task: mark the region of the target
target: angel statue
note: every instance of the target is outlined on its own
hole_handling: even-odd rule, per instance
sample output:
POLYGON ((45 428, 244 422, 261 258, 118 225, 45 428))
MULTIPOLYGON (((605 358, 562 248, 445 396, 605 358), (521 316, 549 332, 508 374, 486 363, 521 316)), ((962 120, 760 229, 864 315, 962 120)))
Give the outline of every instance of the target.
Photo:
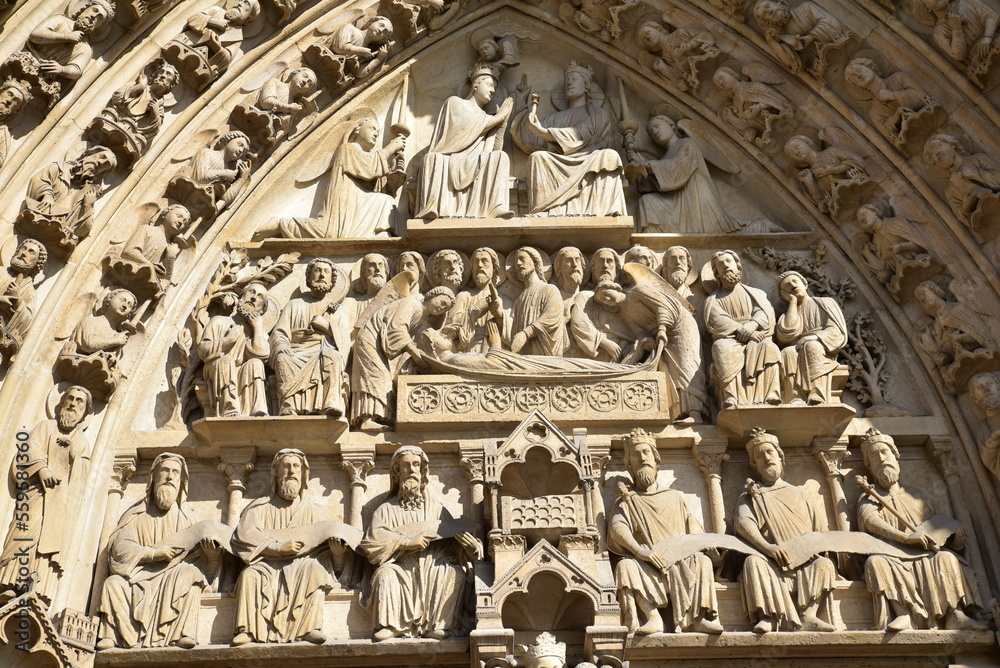
POLYGON ((332 35, 309 46, 305 53, 305 58, 333 89, 338 89, 356 81, 365 80, 381 69, 395 43, 391 39, 393 35, 393 24, 384 16, 365 16, 355 21, 347 23, 339 27, 332 35))
POLYGON ((933 25, 933 42, 953 59, 966 65, 968 77, 978 86, 984 87, 997 56, 1000 52, 1000 44, 996 35, 1000 17, 995 9, 981 0, 916 0, 915 5, 921 19, 933 25))
POLYGON ((712 33, 695 25, 695 20, 681 10, 669 10, 661 16, 666 27, 654 19, 641 20, 636 30, 636 38, 641 48, 637 59, 644 67, 670 81, 681 90, 696 93, 700 85, 700 67, 708 65, 722 55, 712 33))
POLYGON ((951 134, 940 133, 932 136, 925 143, 923 153, 924 161, 932 170, 949 179, 945 189, 945 197, 956 216, 968 224, 974 232, 983 238, 991 237, 1000 219, 1000 163, 987 153, 968 154, 960 144, 959 139, 951 134))
POLYGON ((844 79, 859 98, 871 100, 868 113, 872 122, 896 147, 909 153, 916 151, 926 138, 947 119, 947 113, 935 99, 931 97, 906 74, 898 71, 883 77, 881 72, 885 68, 875 61, 876 54, 870 53, 871 57, 855 57, 844 70, 844 79))
POLYGON ((201 92, 226 71, 235 56, 236 45, 246 38, 252 37, 260 22, 255 21, 261 12, 260 0, 226 0, 225 6, 213 6, 188 18, 183 32, 166 44, 162 50, 162 58, 176 66, 185 82, 196 92, 201 92))
POLYGON ((922 231, 918 217, 920 213, 903 196, 895 196, 888 201, 876 199, 859 207, 855 219, 864 232, 853 237, 852 246, 862 261, 900 304, 917 284, 943 273, 945 267, 927 248, 934 248, 934 241, 922 231))
POLYGON ((925 314, 916 323, 918 345, 933 359, 940 369, 946 388, 951 392, 957 394, 965 390, 970 379, 978 373, 1000 370, 1000 358, 992 347, 990 329, 984 319, 984 314, 970 306, 976 301, 975 288, 968 282, 955 279, 950 283, 951 292, 959 297, 961 301, 952 301, 943 287, 934 281, 921 282, 912 292, 925 314))
POLYGON ((835 16, 817 4, 808 0, 792 7, 787 0, 757 0, 753 10, 754 18, 764 29, 764 36, 774 56, 794 74, 806 70, 820 81, 824 81, 832 52, 846 49, 850 42, 859 40, 857 36, 846 28, 835 16))
POLYGON ((305 130, 309 125, 308 121, 319 111, 312 94, 317 86, 317 75, 307 67, 285 68, 281 73, 269 76, 258 91, 245 102, 235 107, 230 116, 231 124, 249 137, 259 155, 270 151, 281 140, 293 132, 297 134, 305 130))
POLYGON ((784 150, 795 168, 800 168, 796 176, 802 189, 819 209, 835 218, 841 215, 850 216, 859 204, 867 200, 875 186, 868 174, 860 150, 852 150, 843 146, 857 147, 855 141, 845 132, 837 128, 828 127, 818 132, 819 140, 804 134, 793 135, 785 144, 784 150))
POLYGON ((587 33, 595 35, 605 42, 613 42, 621 37, 622 31, 620 20, 620 14, 624 11, 638 5, 638 0, 564 0, 559 6, 559 14, 563 21, 570 25, 575 26, 587 33))
POLYGON ((638 206, 638 226, 640 232, 689 234, 762 233, 782 231, 780 227, 765 218, 752 221, 741 221, 733 218, 725 212, 708 167, 708 161, 726 173, 735 174, 741 170, 726 154, 723 148, 694 120, 686 119, 676 122, 666 114, 664 108, 658 104, 651 111, 646 130, 652 140, 666 151, 658 160, 648 160, 636 149, 627 149, 628 165, 639 174, 635 184, 641 195, 638 206))
POLYGON ((740 66, 738 62, 717 69, 713 77, 713 84, 727 95, 730 105, 721 108, 719 116, 738 131, 743 138, 763 148, 771 143, 772 134, 781 120, 791 119, 795 112, 792 103, 771 86, 785 83, 784 79, 759 62, 740 66), (751 80, 744 80, 739 71, 751 80))
POLYGON ((197 150, 191 158, 190 168, 187 174, 180 174, 172 178, 167 187, 167 196, 184 204, 192 213, 207 218, 213 217, 231 205, 248 186, 252 167, 249 138, 242 131, 234 130, 220 135, 210 146, 197 150))
MULTIPOLYGON (((254 235, 255 240, 272 237, 297 238, 365 238, 389 236, 393 230, 393 219, 396 209, 396 199, 387 192, 386 177, 395 169, 397 158, 404 151, 406 136, 399 134, 379 149, 380 126, 370 109, 362 108, 338 126, 330 143, 337 146, 328 164, 322 173, 329 173, 330 177, 323 208, 318 216, 285 218, 265 224, 254 235)), ((319 177, 310 174, 300 178, 299 183, 311 181, 319 177)))
POLYGON ((469 0, 380 0, 377 12, 391 21, 397 35, 404 44, 408 44, 418 37, 422 30, 433 31, 439 30, 454 20, 466 5, 469 0))
POLYGON ((495 30, 488 28, 480 28, 472 33, 470 37, 470 43, 477 55, 478 63, 490 64, 498 77, 505 71, 520 64, 520 52, 519 35, 508 34, 502 35, 497 35, 495 30))

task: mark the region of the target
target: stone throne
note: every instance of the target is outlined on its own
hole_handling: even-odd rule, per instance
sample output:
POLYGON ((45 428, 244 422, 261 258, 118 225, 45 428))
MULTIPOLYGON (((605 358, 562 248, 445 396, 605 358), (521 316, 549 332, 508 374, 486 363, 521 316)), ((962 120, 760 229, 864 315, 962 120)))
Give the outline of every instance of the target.
POLYGON ((484 448, 484 481, 488 488, 492 527, 489 533, 489 551, 494 561, 477 564, 476 583, 476 629, 470 634, 473 667, 512 668, 515 640, 525 642, 543 631, 552 632, 571 647, 582 645, 583 659, 601 666, 622 667, 627 631, 621 624, 613 572, 604 543, 604 511, 599 488, 600 476, 588 452, 585 429, 575 429, 570 439, 538 410, 529 414, 503 443, 487 442, 484 448))

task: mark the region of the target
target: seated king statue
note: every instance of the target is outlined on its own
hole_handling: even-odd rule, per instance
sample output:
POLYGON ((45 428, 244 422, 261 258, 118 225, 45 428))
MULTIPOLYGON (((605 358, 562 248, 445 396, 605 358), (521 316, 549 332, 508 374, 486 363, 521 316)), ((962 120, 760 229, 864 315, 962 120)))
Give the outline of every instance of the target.
POLYGON ((594 81, 591 69, 571 62, 564 72, 564 85, 552 91, 552 101, 558 110, 539 121, 537 114, 537 95, 527 96, 527 90, 519 89, 519 109, 511 125, 513 141, 524 151, 530 154, 529 185, 530 216, 624 216, 626 211, 622 180, 623 167, 620 154, 613 148, 621 142, 611 113, 602 107, 604 93, 594 81), (531 100, 530 106, 525 104, 526 98, 531 100))

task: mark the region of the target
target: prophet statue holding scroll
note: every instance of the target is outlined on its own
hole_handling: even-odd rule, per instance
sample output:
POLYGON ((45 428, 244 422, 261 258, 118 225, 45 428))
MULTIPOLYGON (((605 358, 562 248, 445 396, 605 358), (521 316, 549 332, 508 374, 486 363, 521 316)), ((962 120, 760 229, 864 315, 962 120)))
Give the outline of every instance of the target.
POLYGON ((537 114, 537 97, 532 95, 530 107, 527 102, 529 91, 526 87, 519 87, 518 111, 512 123, 512 136, 516 144, 531 156, 528 184, 530 215, 547 216, 625 216, 626 208, 622 184, 623 164, 616 148, 620 143, 615 121, 603 106, 604 92, 594 81, 591 67, 571 62, 565 71, 563 84, 551 93, 557 110, 540 120, 537 114))
POLYGON ((145 497, 126 511, 110 537, 109 556, 111 575, 103 583, 100 606, 101 628, 97 649, 174 646, 189 649, 196 645, 202 593, 216 584, 222 562, 222 549, 228 546, 232 530, 221 523, 209 521, 200 523, 186 503, 189 477, 185 459, 179 455, 164 452, 151 464, 145 497))

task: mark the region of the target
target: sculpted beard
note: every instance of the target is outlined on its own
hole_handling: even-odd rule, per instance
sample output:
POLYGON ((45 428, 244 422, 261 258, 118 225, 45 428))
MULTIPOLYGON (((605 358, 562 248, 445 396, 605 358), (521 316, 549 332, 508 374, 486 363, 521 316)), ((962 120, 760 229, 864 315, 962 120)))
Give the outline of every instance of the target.
POLYGON ((162 510, 168 510, 174 503, 177 497, 178 489, 174 483, 170 481, 166 481, 159 484, 154 491, 155 502, 158 508, 162 510))
POLYGON ((398 494, 400 503, 404 509, 413 509, 423 507, 423 495, 420 481, 418 477, 410 477, 400 481, 400 488, 398 494))
POLYGON ((761 473, 762 478, 767 482, 773 482, 781 478, 783 471, 782 465, 778 463, 773 463, 766 466, 761 473))
POLYGON ((74 428, 82 419, 83 413, 74 406, 65 406, 60 408, 57 417, 57 422, 60 429, 65 432, 74 428))
POLYGON ((641 488, 647 489, 653 485, 656 481, 656 469, 649 465, 644 465, 635 471, 635 475, 636 481, 641 488))
POLYGON ((725 272, 721 278, 721 281, 726 288, 730 288, 733 287, 741 281, 741 272, 735 269, 730 269, 725 272))
POLYGON ((10 260, 10 265, 13 270, 18 273, 29 273, 34 270, 36 265, 30 264, 15 257, 10 260))
POLYGON ((681 268, 679 267, 670 272, 669 276, 670 282, 673 286, 677 287, 683 284, 687 277, 688 273, 687 269, 681 268))
POLYGON ((980 408, 985 412, 991 412, 1000 411, 1000 394, 992 394, 983 398, 979 403, 980 408))
POLYGON ((298 479, 294 477, 289 477, 281 481, 280 488, 280 496, 284 499, 289 501, 294 499, 299 495, 300 489, 300 484, 298 479))
POLYGON ((308 284, 308 286, 311 292, 316 295, 324 295, 330 292, 333 288, 333 282, 323 277, 322 277, 311 280, 308 284))
POLYGON ((893 485, 898 482, 899 476, 899 469, 897 465, 890 462, 885 462, 876 471, 875 476, 881 486, 888 489, 893 485))
POLYGON ((385 285, 386 281, 385 277, 381 275, 374 275, 369 277, 368 278, 368 284, 377 291, 381 289, 385 285))

